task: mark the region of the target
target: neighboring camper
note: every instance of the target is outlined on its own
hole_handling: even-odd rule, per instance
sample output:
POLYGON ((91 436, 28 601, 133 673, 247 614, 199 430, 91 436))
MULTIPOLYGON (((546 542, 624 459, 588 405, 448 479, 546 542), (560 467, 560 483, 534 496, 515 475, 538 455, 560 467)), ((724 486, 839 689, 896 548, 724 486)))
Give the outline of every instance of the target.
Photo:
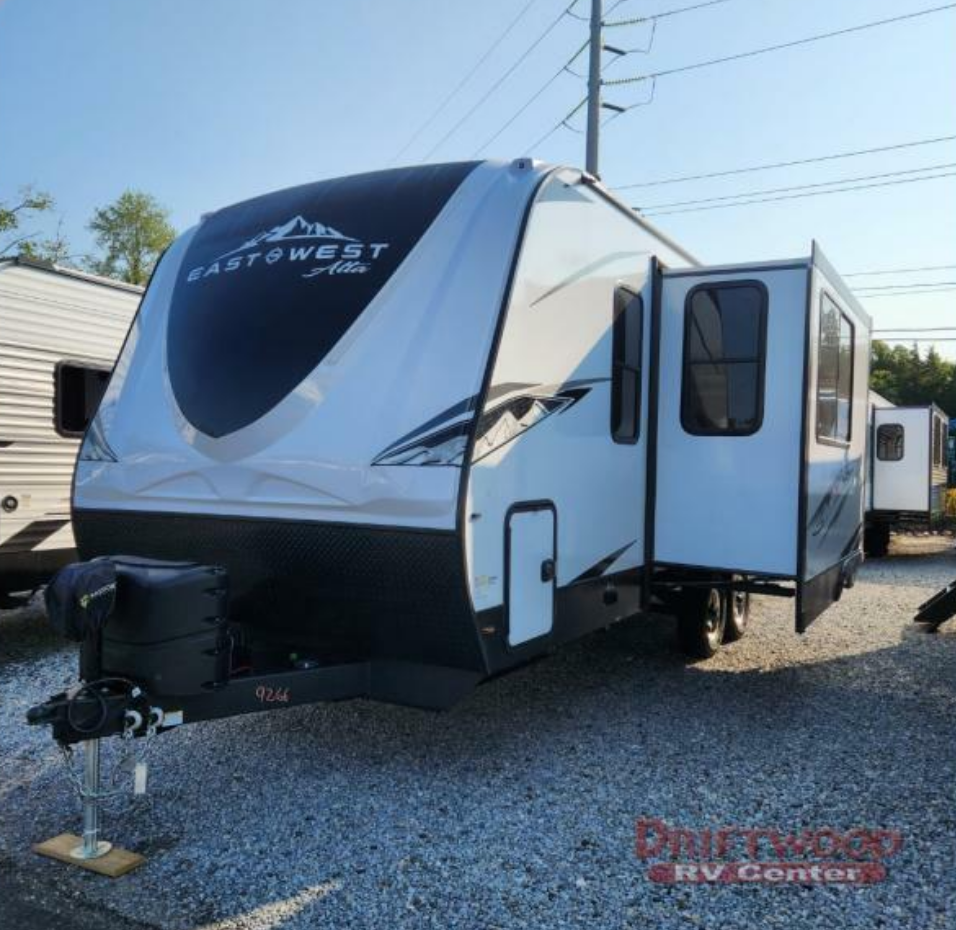
POLYGON ((76 555, 70 523, 70 487, 79 442, 105 388, 112 367, 139 302, 143 289, 73 270, 20 258, 0 259, 0 604, 7 600, 10 592, 33 589, 76 555))
POLYGON ((948 417, 938 406, 895 406, 875 392, 870 392, 870 447, 867 480, 865 547, 866 554, 879 557, 887 554, 891 529, 903 520, 927 527, 935 525, 944 516, 947 481, 947 447, 948 417))
POLYGON ((117 732, 134 698, 118 679, 135 681, 148 696, 159 726, 310 701, 357 696, 446 708, 478 683, 584 634, 649 609, 675 612, 684 648, 698 658, 744 633, 750 593, 795 596, 795 627, 801 632, 852 583, 861 556, 870 320, 819 251, 799 260, 704 267, 583 172, 525 160, 405 168, 304 185, 222 209, 176 240, 160 263, 79 457, 73 513, 82 558, 120 554, 117 607, 103 629, 102 676, 78 698, 60 696, 32 712, 32 722, 52 722, 60 740, 81 739, 71 723, 88 704, 86 736, 117 732), (220 566, 226 571, 143 562, 141 557, 220 566))

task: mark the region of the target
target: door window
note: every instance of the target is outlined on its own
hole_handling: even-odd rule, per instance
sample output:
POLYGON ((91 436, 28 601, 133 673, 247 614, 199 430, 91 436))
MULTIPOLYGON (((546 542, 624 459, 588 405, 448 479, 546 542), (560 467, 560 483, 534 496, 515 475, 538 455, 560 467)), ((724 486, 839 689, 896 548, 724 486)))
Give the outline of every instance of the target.
POLYGON ((877 430, 877 458, 881 461, 893 462, 902 460, 904 456, 904 427, 900 424, 881 424, 877 430))
POLYGON ((694 435, 719 435, 736 436, 751 435, 759 429, 763 418, 764 375, 766 344, 767 291, 757 282, 733 283, 697 286, 688 295, 685 307, 684 355, 681 406, 681 419, 684 430, 694 435))

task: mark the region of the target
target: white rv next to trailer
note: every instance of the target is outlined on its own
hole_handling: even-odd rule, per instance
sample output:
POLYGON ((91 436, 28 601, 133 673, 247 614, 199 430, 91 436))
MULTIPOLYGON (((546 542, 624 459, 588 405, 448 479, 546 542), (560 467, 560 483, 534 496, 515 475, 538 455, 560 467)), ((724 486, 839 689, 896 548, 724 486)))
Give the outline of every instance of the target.
POLYGON ((78 446, 89 421, 96 409, 115 360, 141 297, 142 289, 78 271, 20 258, 0 259, 0 600, 11 592, 34 588, 76 555, 69 515, 71 483, 78 446))
MULTIPOLYGON (((149 695, 155 726, 360 694, 418 706, 448 707, 478 683, 590 631, 650 610, 674 612, 686 651, 701 658, 744 632, 749 594, 793 596, 799 632, 841 595, 861 560, 870 320, 816 247, 803 259, 705 268, 583 172, 522 159, 405 168, 307 184, 220 209, 176 240, 159 264, 78 460, 73 513, 82 558, 117 555, 117 606, 102 628, 102 675, 82 696, 93 718, 83 732, 113 733, 130 697, 119 678, 149 695), (201 597, 229 586, 228 608, 201 597)), ((60 695, 30 714, 66 741, 76 740, 77 703, 60 695)))
POLYGON ((904 520, 931 527, 944 516, 947 481, 947 438, 949 421, 947 415, 934 404, 923 406, 896 406, 875 392, 869 392, 870 423, 870 448, 867 474, 865 548, 868 555, 886 556, 892 527, 904 520))

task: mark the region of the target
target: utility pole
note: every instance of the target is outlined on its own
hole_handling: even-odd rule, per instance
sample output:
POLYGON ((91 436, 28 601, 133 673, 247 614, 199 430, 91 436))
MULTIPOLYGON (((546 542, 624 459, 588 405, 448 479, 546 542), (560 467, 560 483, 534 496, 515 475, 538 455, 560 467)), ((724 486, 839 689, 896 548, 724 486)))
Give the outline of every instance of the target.
POLYGON ((586 154, 585 167, 587 172, 595 177, 599 176, 599 135, 601 111, 601 67, 603 42, 602 37, 602 0, 591 1, 588 87, 586 141, 586 154))

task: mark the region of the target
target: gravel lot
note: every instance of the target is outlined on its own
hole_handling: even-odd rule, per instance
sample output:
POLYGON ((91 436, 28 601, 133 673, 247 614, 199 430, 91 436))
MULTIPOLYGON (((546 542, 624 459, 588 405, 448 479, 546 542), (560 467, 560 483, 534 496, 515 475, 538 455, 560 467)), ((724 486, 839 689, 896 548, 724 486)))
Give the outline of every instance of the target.
POLYGON ((37 609, 0 614, 0 733, 0 868, 37 889, 55 883, 60 893, 117 915, 165 928, 448 927, 706 927, 946 928, 956 926, 956 622, 931 637, 910 623, 915 606, 956 575, 952 539, 918 537, 896 540, 894 556, 866 564, 859 585, 800 638, 792 632, 791 601, 757 601, 752 632, 708 663, 687 666, 676 652, 672 622, 662 618, 633 622, 592 637, 479 690, 454 711, 441 715, 362 702, 301 708, 188 727, 158 739, 152 754, 149 795, 112 802, 104 828, 109 839, 149 856, 146 868, 116 882, 31 856, 29 844, 80 824, 77 806, 48 733, 22 724, 25 708, 63 686, 74 674, 74 655, 49 633, 37 609), (635 820, 651 816, 688 827, 763 826, 783 829, 881 827, 902 831, 904 844, 883 884, 859 887, 737 885, 673 886, 652 883, 634 850, 635 820))

